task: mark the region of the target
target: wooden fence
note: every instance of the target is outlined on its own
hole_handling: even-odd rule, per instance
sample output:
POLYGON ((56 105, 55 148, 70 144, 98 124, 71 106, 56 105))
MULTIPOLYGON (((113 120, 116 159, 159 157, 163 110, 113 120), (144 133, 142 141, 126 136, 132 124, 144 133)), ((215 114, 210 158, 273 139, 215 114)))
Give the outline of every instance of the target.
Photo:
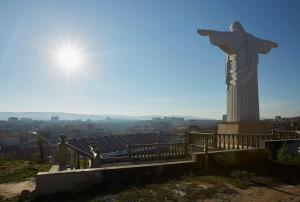
POLYGON ((206 146, 205 142, 207 141, 208 147, 212 147, 216 149, 222 150, 229 149, 247 149, 252 148, 263 147, 264 145, 263 140, 290 139, 295 139, 300 138, 300 131, 275 130, 271 130, 270 134, 228 134, 206 133, 197 132, 193 131, 188 133, 188 143, 198 145, 205 147, 206 146))
MULTIPOLYGON (((201 151, 205 151, 207 154, 209 150, 221 150, 244 149, 263 147, 264 145, 264 140, 289 139, 295 139, 300 138, 300 131, 274 130, 268 134, 227 134, 207 133, 203 133, 195 131, 188 131, 186 135, 186 139, 185 143, 166 143, 144 144, 128 144, 128 156, 124 159, 133 160, 153 160, 176 159, 184 159, 188 157, 191 157, 192 147, 194 151, 194 146, 198 147, 202 147, 201 151)), ((97 161, 96 157, 71 145, 67 144, 67 147, 73 151, 73 163, 76 168, 80 168, 80 157, 84 157, 84 168, 88 167, 85 160, 90 159, 92 163, 97 161)))
POLYGON ((300 138, 300 131, 296 131, 284 130, 272 130, 272 139, 276 140, 277 139, 295 139, 300 138))
POLYGON ((130 159, 137 160, 155 160, 177 158, 181 158, 189 156, 190 152, 190 146, 196 146, 203 147, 203 151, 206 151, 210 149, 219 150, 245 149, 263 147, 264 145, 263 140, 280 139, 289 139, 300 138, 300 131, 290 131, 274 130, 269 134, 227 134, 207 133, 203 133, 195 131, 191 131, 187 132, 187 136, 186 143, 167 143, 145 144, 128 144, 128 155, 130 159))
POLYGON ((236 134, 232 135, 226 134, 218 134, 218 143, 216 148, 219 149, 223 150, 228 149, 226 150, 233 149, 245 149, 254 148, 263 147, 263 141, 271 139, 271 135, 265 134, 257 134, 253 135, 245 134, 236 134))
POLYGON ((194 131, 190 131, 192 132, 188 132, 187 137, 187 143, 191 145, 196 145, 203 146, 203 147, 207 146, 211 148, 216 148, 217 146, 218 141, 216 133, 202 133, 194 131))
POLYGON ((188 144, 184 143, 157 143, 155 144, 135 144, 133 145, 129 144, 128 147, 128 154, 131 159, 139 160, 154 159, 160 160, 161 159, 182 158, 187 157, 189 152, 189 148, 188 144))

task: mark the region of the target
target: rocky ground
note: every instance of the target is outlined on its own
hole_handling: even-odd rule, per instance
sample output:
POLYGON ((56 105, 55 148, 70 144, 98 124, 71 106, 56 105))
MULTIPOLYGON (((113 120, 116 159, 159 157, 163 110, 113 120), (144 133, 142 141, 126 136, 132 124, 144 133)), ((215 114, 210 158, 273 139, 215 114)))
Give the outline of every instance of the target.
POLYGON ((23 189, 33 190, 34 182, 31 178, 30 182, 26 181, 19 183, 8 183, 0 185, 1 192, 3 201, 43 201, 47 202, 56 201, 70 201, 81 202, 86 201, 90 202, 121 201, 191 201, 225 201, 248 202, 252 201, 259 202, 271 202, 276 201, 300 202, 300 169, 299 165, 290 165, 274 163, 263 164, 236 168, 225 171, 213 173, 206 175, 193 173, 192 171, 188 172, 183 175, 176 178, 166 178, 162 177, 145 182, 142 178, 139 182, 130 183, 126 185, 122 184, 113 184, 109 186, 101 187, 95 187, 95 189, 82 192, 56 195, 36 198, 34 193, 24 192, 20 195, 16 196, 23 189), (4 200, 4 196, 10 198, 4 200))

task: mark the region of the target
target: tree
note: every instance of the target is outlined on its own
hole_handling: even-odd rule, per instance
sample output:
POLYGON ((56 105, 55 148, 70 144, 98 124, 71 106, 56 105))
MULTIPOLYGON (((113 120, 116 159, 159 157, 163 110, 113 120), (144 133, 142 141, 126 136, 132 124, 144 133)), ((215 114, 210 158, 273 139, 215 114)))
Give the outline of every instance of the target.
POLYGON ((44 145, 49 135, 49 132, 39 132, 37 138, 37 142, 39 153, 39 157, 38 162, 40 163, 44 163, 44 145))

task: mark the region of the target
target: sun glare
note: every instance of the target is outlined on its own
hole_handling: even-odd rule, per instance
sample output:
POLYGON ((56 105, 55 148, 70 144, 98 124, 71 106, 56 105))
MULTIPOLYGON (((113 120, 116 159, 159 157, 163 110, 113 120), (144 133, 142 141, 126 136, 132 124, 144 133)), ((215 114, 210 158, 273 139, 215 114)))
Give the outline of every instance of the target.
POLYGON ((55 59, 57 63, 58 66, 68 71, 72 71, 77 69, 81 67, 83 64, 84 60, 82 51, 79 47, 72 45, 68 44, 70 45, 64 45, 60 47, 59 46, 55 52, 55 59))

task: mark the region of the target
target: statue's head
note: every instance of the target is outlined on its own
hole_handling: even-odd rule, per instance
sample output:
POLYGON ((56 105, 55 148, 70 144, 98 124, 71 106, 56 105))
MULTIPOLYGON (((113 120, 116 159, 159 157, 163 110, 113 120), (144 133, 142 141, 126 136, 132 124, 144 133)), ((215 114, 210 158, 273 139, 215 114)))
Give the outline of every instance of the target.
POLYGON ((238 31, 245 32, 244 28, 243 27, 240 23, 241 22, 235 21, 230 25, 230 31, 233 32, 234 31, 238 31))

